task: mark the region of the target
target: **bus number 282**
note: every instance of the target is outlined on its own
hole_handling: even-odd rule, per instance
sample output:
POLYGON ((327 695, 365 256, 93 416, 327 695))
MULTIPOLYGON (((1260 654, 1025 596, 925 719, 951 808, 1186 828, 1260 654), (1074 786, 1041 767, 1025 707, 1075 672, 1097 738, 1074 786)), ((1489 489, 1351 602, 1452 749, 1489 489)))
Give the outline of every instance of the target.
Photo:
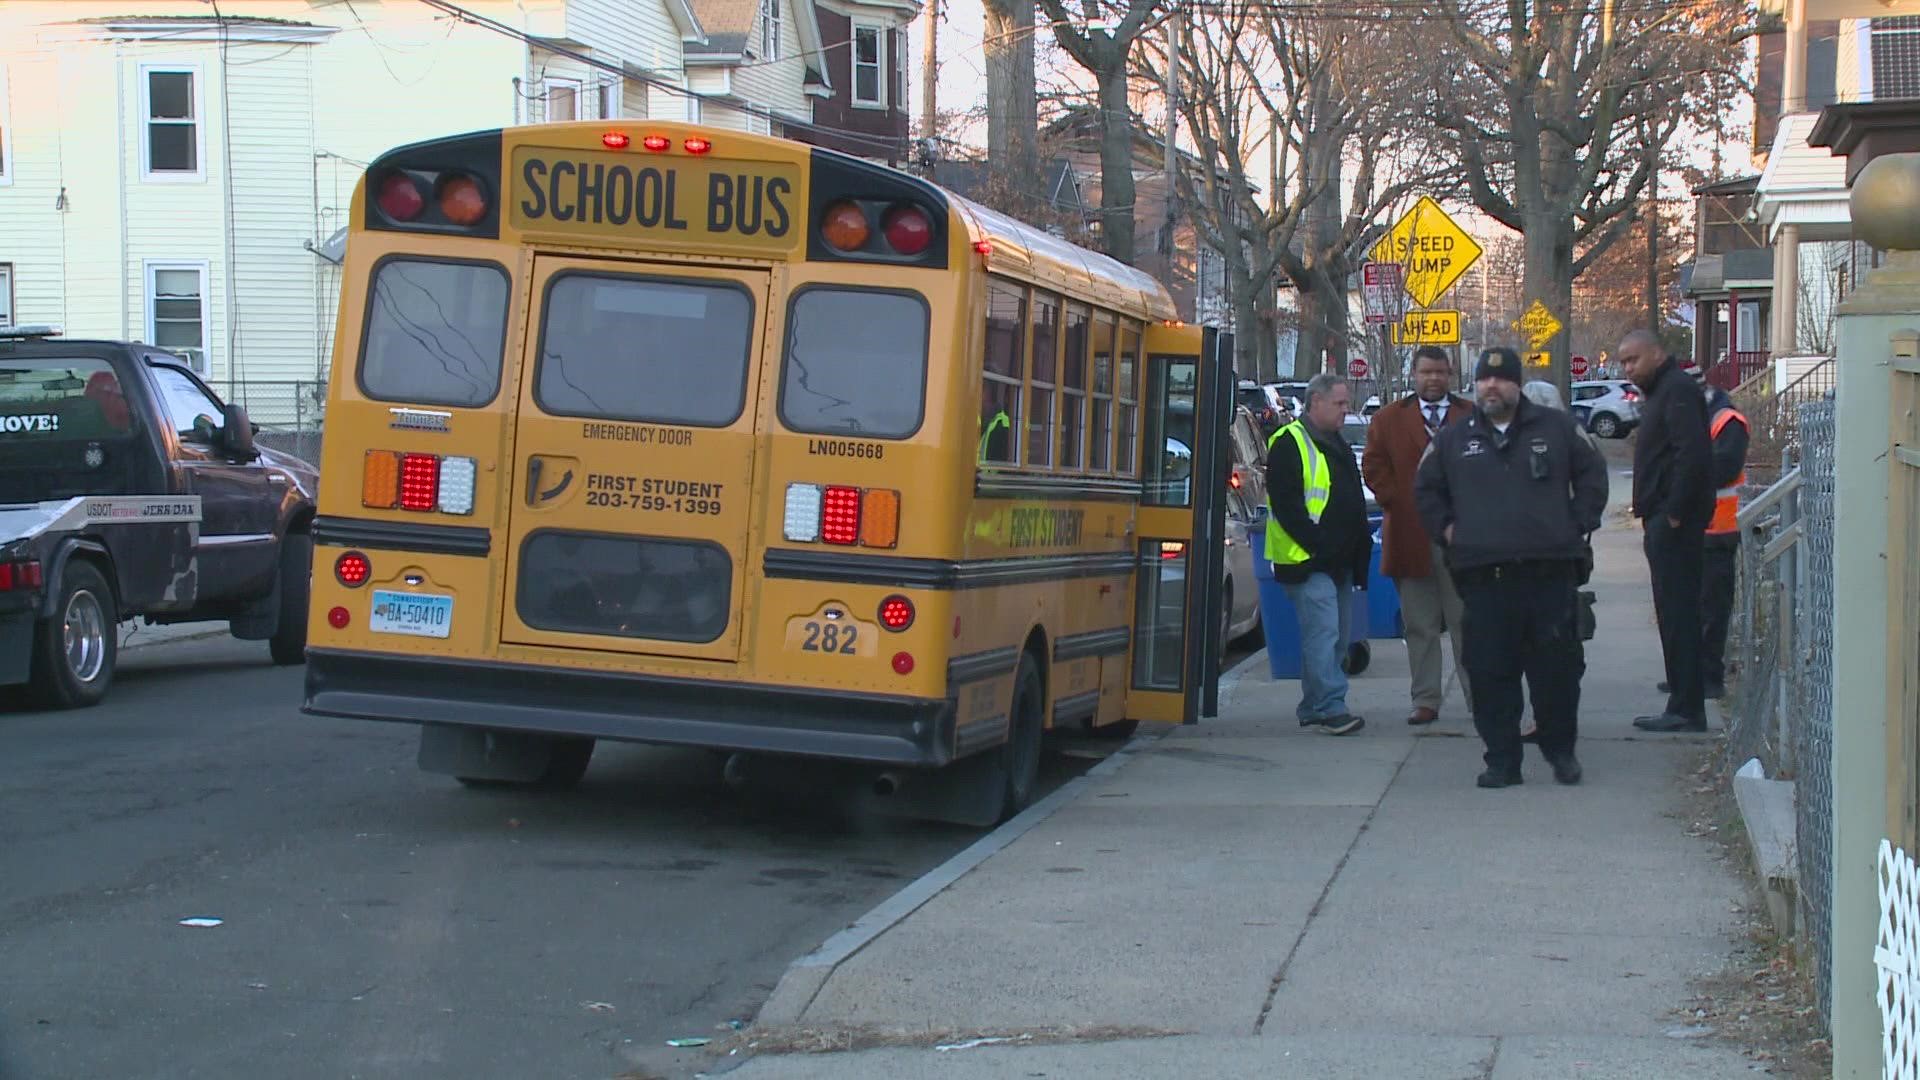
POLYGON ((834 653, 845 655, 855 655, 859 627, 810 621, 804 625, 805 636, 802 646, 803 651, 834 653))

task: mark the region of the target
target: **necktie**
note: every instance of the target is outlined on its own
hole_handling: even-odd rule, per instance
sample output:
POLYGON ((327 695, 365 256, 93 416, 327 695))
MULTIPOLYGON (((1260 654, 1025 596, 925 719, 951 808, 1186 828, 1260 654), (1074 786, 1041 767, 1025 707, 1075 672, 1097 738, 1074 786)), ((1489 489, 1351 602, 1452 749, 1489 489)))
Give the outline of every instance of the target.
POLYGON ((1428 416, 1427 425, 1431 430, 1437 430, 1441 425, 1441 404, 1429 403, 1426 408, 1428 416))

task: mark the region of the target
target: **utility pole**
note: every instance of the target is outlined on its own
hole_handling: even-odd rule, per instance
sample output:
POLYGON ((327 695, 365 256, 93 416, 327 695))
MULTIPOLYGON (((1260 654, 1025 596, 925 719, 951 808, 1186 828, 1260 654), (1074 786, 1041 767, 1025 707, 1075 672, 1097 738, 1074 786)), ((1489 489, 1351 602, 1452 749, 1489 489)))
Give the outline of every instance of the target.
POLYGON ((922 96, 922 137, 930 147, 937 134, 937 120, 936 97, 938 70, 938 57, 937 40, 940 15, 940 0, 928 0, 926 12, 927 20, 923 47, 922 96))
POLYGON ((1646 245, 1647 268, 1645 301, 1647 306, 1648 329, 1658 337, 1662 328, 1662 309, 1658 258, 1660 222, 1660 204, 1659 200, 1660 162, 1659 146, 1652 140, 1652 123, 1646 125, 1645 149, 1648 173, 1648 201, 1645 221, 1647 230, 1646 245))

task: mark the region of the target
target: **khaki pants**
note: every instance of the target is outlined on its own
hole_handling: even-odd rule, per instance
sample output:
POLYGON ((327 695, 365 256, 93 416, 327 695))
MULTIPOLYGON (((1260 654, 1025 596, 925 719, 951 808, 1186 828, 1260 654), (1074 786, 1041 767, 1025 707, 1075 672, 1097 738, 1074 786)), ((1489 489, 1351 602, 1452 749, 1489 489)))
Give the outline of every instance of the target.
POLYGON ((1462 604, 1446 565, 1444 551, 1436 545, 1432 550, 1434 572, 1425 578, 1395 578, 1401 605, 1411 672, 1411 694, 1413 706, 1439 710, 1444 700, 1441 637, 1444 628, 1451 640, 1455 667, 1468 711, 1472 711, 1472 698, 1463 659, 1462 604))

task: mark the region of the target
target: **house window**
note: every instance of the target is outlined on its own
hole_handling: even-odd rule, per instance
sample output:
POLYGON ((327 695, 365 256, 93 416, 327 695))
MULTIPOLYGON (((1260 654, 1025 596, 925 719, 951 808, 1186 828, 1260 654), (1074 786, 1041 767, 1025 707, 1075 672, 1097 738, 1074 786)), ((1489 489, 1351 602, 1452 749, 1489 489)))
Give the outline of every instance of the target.
POLYGON ((611 119, 619 116, 617 103, 620 94, 619 79, 598 83, 596 89, 597 119, 611 119))
POLYGON ((205 264, 149 263, 146 275, 147 343, 186 357, 196 369, 205 371, 207 309, 206 305, 208 272, 205 264))
POLYGON ((566 122, 580 119, 580 104, 581 88, 580 83, 574 80, 547 78, 546 83, 546 121, 551 122, 566 122))
POLYGON ((149 180, 196 180, 202 177, 202 144, 197 73, 194 69, 144 68, 141 83, 143 106, 143 176, 149 180))
POLYGON ((12 265, 0 264, 0 327, 10 326, 14 323, 13 286, 13 274, 12 265))
POLYGON ((780 0, 762 0, 761 10, 763 31, 763 43, 762 47, 763 59, 776 60, 781 57, 781 40, 782 28, 780 6, 780 0))
POLYGON ((884 50, 884 30, 881 26, 856 24, 853 29, 853 95, 855 104, 873 107, 884 107, 886 103, 886 89, 883 77, 884 50))

